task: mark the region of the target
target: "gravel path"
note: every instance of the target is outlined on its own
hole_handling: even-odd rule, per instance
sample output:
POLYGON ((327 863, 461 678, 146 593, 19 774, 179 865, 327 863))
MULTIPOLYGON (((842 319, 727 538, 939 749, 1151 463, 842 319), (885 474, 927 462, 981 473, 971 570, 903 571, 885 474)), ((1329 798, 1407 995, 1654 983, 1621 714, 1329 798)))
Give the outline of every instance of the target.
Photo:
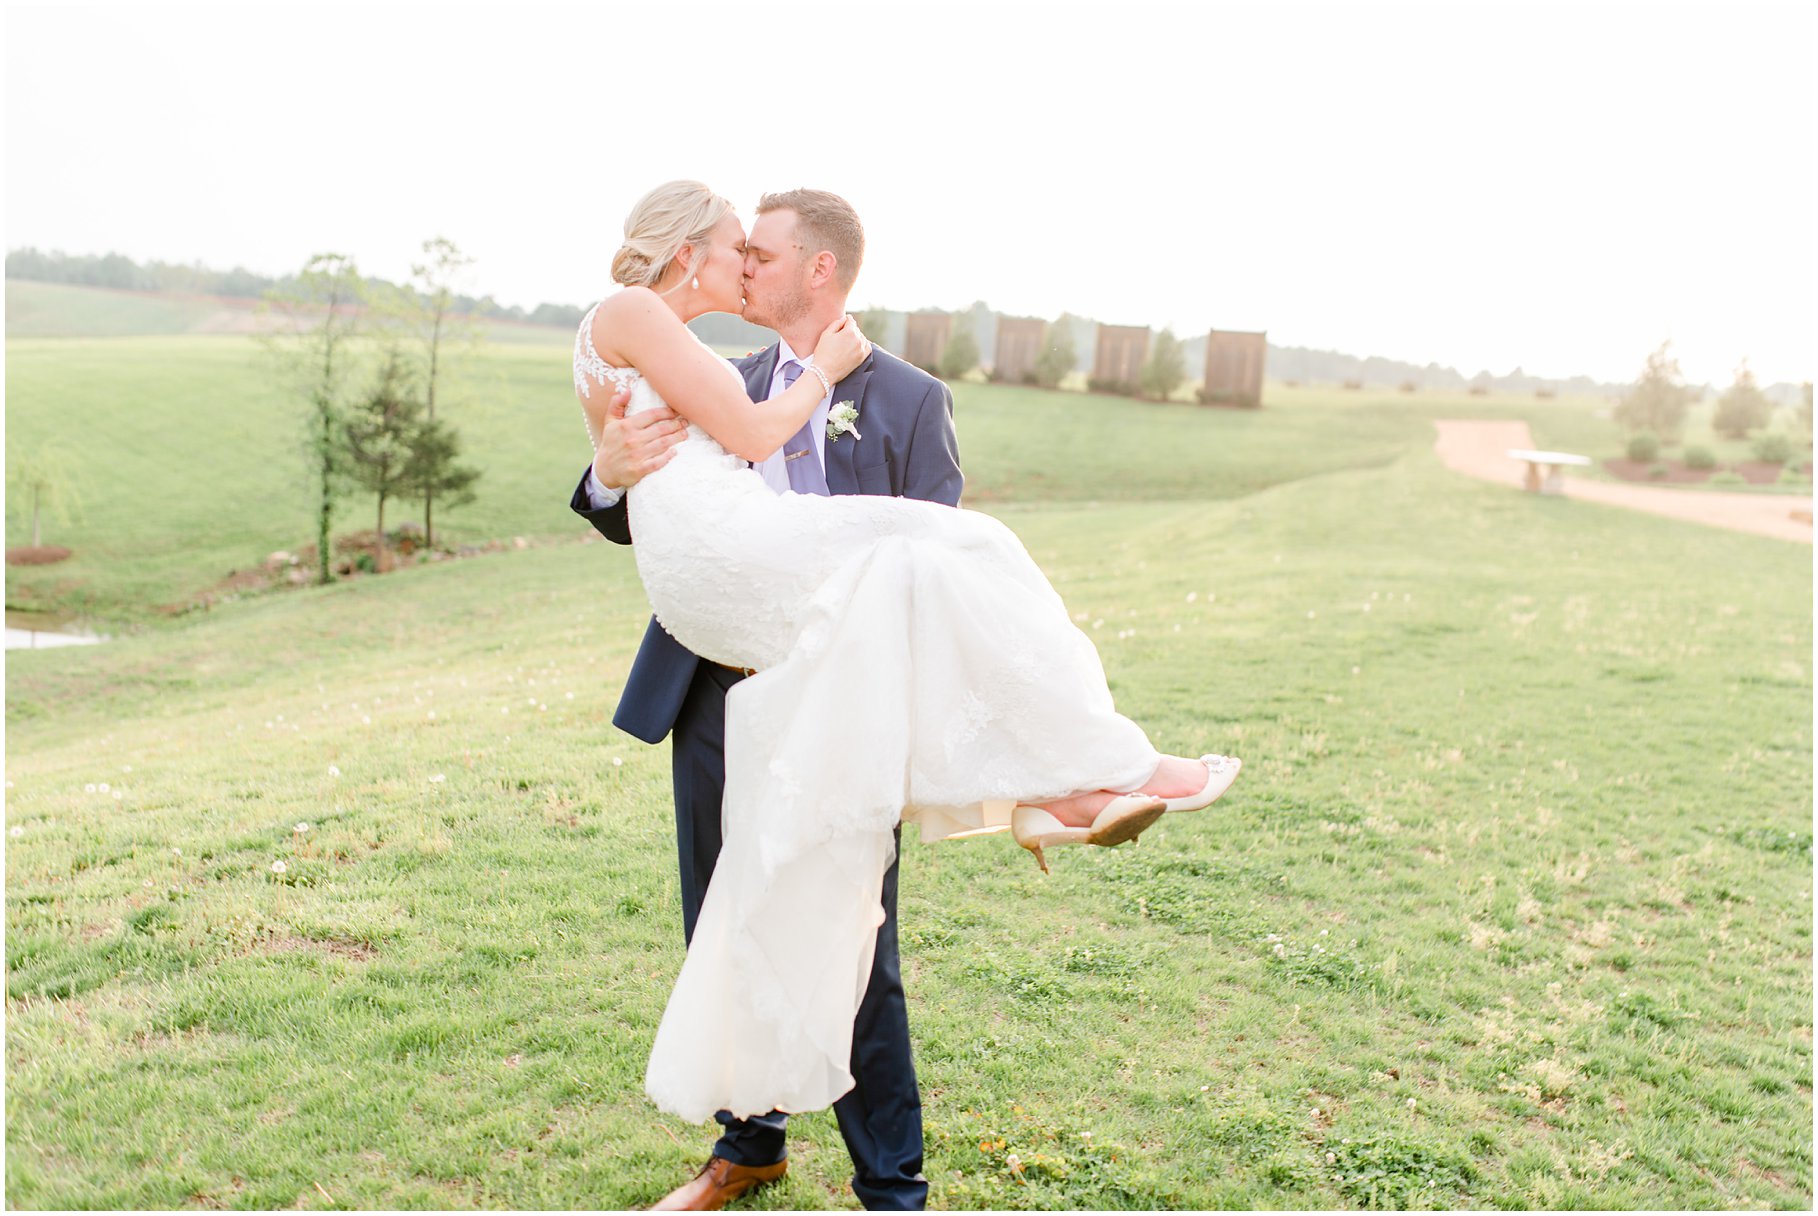
MULTIPOLYGON (((1566 498, 1629 508, 1690 522, 1810 544, 1813 540, 1813 497, 1679 490, 1566 476, 1566 498)), ((1535 445, 1526 422, 1436 420, 1435 452, 1448 469, 1519 489, 1526 466, 1506 455, 1509 449, 1535 449, 1535 445)))

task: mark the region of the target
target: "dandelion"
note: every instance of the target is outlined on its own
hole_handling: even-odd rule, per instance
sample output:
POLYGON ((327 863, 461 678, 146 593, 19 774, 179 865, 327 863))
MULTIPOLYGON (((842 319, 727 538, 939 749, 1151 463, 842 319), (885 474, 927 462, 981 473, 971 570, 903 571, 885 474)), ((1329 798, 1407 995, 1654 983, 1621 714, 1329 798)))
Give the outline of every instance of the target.
MULTIPOLYGON (((132 765, 123 765, 121 771, 124 773, 130 773, 134 770, 132 765)), ((10 781, 9 783, 8 782, 10 788, 10 781)))
POLYGON ((436 713, 433 709, 427 712, 427 720, 432 721, 436 720, 436 713))
POLYGON ((180 847, 173 846, 171 850, 172 855, 176 857, 180 857, 183 855, 180 847))
POLYGON ((1316 619, 1316 611, 1310 610, 1306 614, 1306 618, 1310 620, 1316 619))
POLYGON ((362 724, 371 724, 372 720, 371 715, 362 715, 362 724))
POLYGON ((445 782, 446 779, 444 774, 437 773, 433 775, 429 778, 429 782, 433 784, 439 784, 445 782))
POLYGON ((9 836, 15 839, 22 837, 24 833, 24 827, 21 825, 15 825, 9 829, 9 836))
POLYGON ((537 705, 537 700, 535 697, 527 698, 527 704, 531 706, 537 705))
POLYGON ((155 885, 150 878, 143 880, 142 885, 143 887, 149 889, 155 885))
POLYGON ((1326 1160, 1329 1165, 1336 1165, 1336 1158, 1335 1153, 1328 1151, 1326 1154, 1326 1160))
POLYGON ((271 865, 271 872, 275 874, 282 875, 286 873, 288 868, 285 862, 281 859, 274 861, 271 865))
POLYGON ((89 783, 85 785, 85 792, 90 793, 96 792, 97 786, 93 783, 89 783))
POLYGON ((1093 621, 1092 626, 1094 630, 1100 629, 1104 624, 1104 618, 1099 618, 1093 621))
POLYGON ((1285 945, 1278 943, 1272 947, 1272 953, 1278 957, 1284 957, 1286 952, 1285 945))
POLYGON ((113 791, 112 796, 114 801, 118 802, 123 800, 123 794, 119 791, 113 791))
POLYGON ((501 715, 509 715, 509 706, 501 706, 501 715))
POLYGON ((1417 1106, 1417 1100, 1414 1098, 1409 1098, 1406 1103, 1408 1110, 1415 1110, 1417 1106))
POLYGON ((575 698, 575 694, 571 691, 567 691, 565 695, 567 700, 572 700, 575 698))
POLYGON ((615 756, 610 760, 613 767, 622 767, 623 761, 621 757, 615 756))
POLYGON ((341 771, 336 764, 330 764, 327 769, 328 775, 332 777, 337 778, 341 776, 341 771))
POLYGON ((1328 936, 1330 930, 1322 929, 1319 935, 1322 937, 1328 936))
POLYGON ((300 821, 294 825, 293 832, 300 835, 311 830, 311 826, 308 822, 300 821))
POLYGON ((1198 596, 1198 592, 1189 592, 1186 597, 1186 603, 1193 603, 1197 601, 1198 596))

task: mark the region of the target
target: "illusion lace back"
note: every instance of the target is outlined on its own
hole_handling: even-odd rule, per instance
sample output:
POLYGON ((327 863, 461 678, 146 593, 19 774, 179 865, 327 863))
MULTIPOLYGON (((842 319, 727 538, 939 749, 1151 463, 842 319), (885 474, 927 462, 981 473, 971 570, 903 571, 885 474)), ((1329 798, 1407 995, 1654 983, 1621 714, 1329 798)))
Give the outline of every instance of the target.
MULTIPOLYGON (((637 483, 628 502, 637 566, 658 619, 675 638, 706 659, 759 672, 733 687, 727 699, 723 845, 687 957, 654 1043, 645 1085, 658 1106, 691 1119, 825 1108, 848 1089, 853 1019, 867 984, 898 821, 917 822, 926 840, 1005 825, 1016 801, 1041 801, 1083 790, 1139 788, 1160 761, 1140 728, 1115 712, 1097 653, 1013 533, 991 516, 907 498, 775 494, 756 473, 693 425, 667 465, 637 483)), ((658 407, 663 401, 636 371, 606 366, 593 349, 590 312, 577 338, 574 376, 583 396, 608 383, 631 389, 630 414, 658 407)))

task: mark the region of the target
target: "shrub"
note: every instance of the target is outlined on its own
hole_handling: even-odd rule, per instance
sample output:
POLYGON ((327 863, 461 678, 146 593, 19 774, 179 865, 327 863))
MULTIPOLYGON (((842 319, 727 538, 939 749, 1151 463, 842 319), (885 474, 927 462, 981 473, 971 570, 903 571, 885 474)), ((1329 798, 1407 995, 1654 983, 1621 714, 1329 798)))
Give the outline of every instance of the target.
POLYGON ((1617 406, 1616 419, 1626 428, 1669 436, 1678 435, 1692 398, 1692 390, 1684 384, 1676 361, 1672 356, 1669 343, 1664 343, 1648 359, 1643 373, 1617 406))
POLYGON ((1342 389, 1349 391, 1360 391, 1363 385, 1361 380, 1351 379, 1347 379, 1342 382, 1342 389))
POLYGON ((1757 438, 1753 446, 1753 453, 1756 459, 1761 461, 1785 464, 1793 458, 1793 446, 1787 435, 1782 432, 1770 432, 1757 438))
POLYGON ((1156 337, 1149 354, 1139 373, 1140 384, 1145 394, 1159 400, 1166 401, 1185 380, 1184 356, 1182 346, 1170 329, 1164 328, 1156 337))
POLYGON ((1652 431, 1644 430, 1633 436, 1627 444, 1627 455, 1630 460, 1640 462, 1650 462, 1658 459, 1661 446, 1659 437, 1652 431))
POLYGON ((1647 474, 1650 479, 1661 479, 1666 477, 1670 471, 1665 464, 1655 463, 1648 468, 1647 474))
POLYGON ((1733 470, 1726 469, 1717 473, 1707 483, 1712 486, 1742 486, 1748 484, 1742 476, 1733 470))
POLYGON ((1773 406, 1758 386, 1752 373, 1745 364, 1737 369, 1734 383, 1721 397, 1713 413, 1712 427, 1719 434, 1732 439, 1743 439, 1748 432, 1765 426, 1771 419, 1773 406))
POLYGON ((1684 455, 1684 462, 1687 468, 1697 470, 1706 470, 1715 469, 1717 465, 1715 454, 1708 448, 1698 445, 1687 446, 1684 455))
POLYGON ((1807 486, 1812 482, 1809 474, 1803 471, 1797 463, 1788 463, 1782 470, 1779 480, 1782 484, 1807 486))
POLYGON ((1417 392, 1418 386, 1413 380, 1404 380, 1399 384, 1399 389, 1402 393, 1411 394, 1417 392))

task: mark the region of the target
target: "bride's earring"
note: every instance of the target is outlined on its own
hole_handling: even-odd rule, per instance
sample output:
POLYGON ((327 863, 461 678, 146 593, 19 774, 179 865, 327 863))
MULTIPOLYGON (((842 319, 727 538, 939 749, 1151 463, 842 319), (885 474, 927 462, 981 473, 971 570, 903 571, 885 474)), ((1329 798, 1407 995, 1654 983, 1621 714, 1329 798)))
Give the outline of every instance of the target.
POLYGON ((698 275, 692 279, 692 289, 699 291, 700 285, 698 275))

